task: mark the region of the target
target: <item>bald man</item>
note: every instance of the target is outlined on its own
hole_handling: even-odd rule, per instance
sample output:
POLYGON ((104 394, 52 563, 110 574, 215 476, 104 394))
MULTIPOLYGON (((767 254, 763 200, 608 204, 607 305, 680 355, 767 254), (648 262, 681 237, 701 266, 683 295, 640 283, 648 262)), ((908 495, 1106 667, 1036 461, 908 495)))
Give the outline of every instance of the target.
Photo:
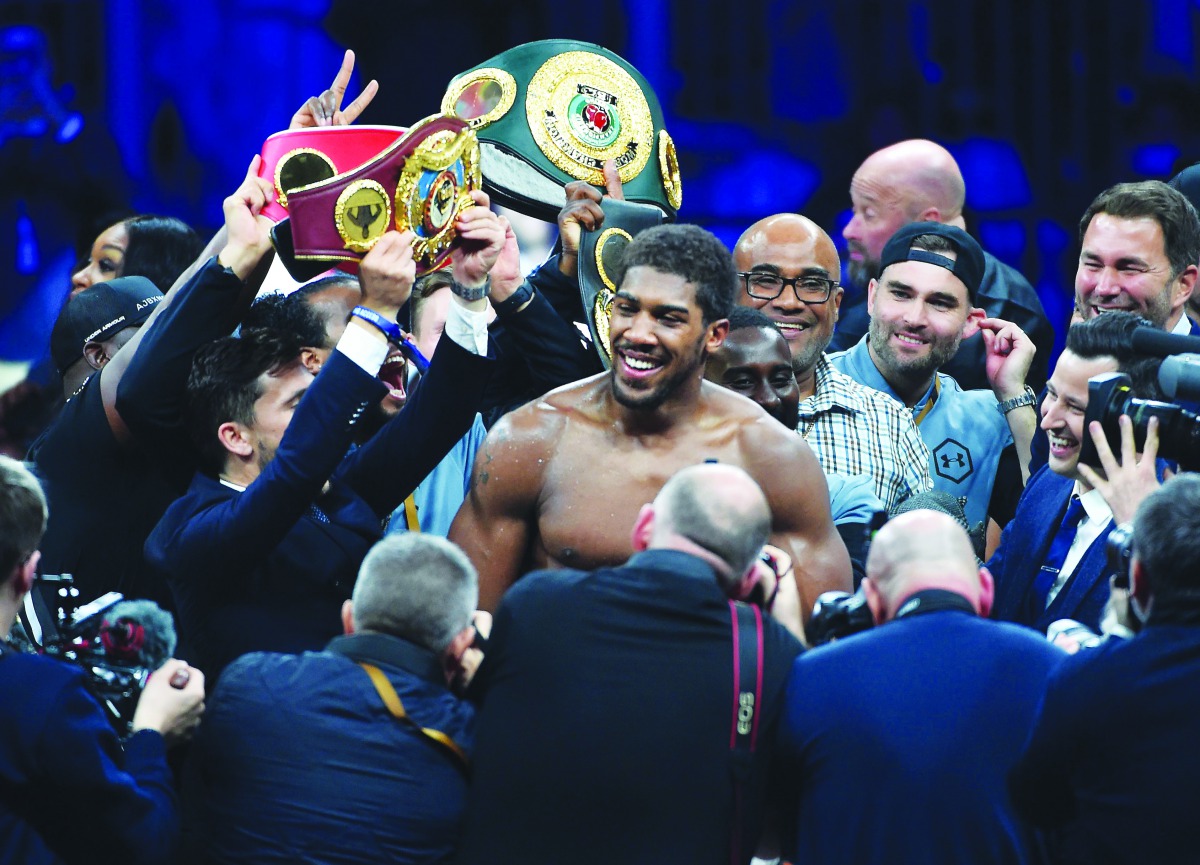
POLYGON ((800 644, 771 616, 762 616, 762 634, 739 632, 742 647, 759 646, 757 695, 749 671, 734 694, 735 647, 729 596, 740 596, 772 525, 765 494, 745 470, 726 464, 701 464, 677 471, 639 512, 632 531, 633 557, 622 565, 589 572, 565 569, 539 571, 525 576, 506 593, 497 613, 487 654, 473 685, 481 698, 466 832, 458 861, 466 863, 603 863, 626 862, 749 863, 766 808, 766 783, 784 684, 800 644), (737 816, 730 744, 733 718, 750 707, 757 745, 746 761, 737 816))
POLYGON ((797 430, 809 444, 826 474, 870 476, 876 495, 889 511, 910 495, 930 489, 929 454, 909 413, 893 398, 860 384, 832 367, 824 353, 831 339, 844 292, 838 281, 842 267, 833 241, 815 222, 799 214, 783 213, 760 220, 745 231, 734 248, 734 263, 739 275, 738 305, 759 309, 773 320, 787 341, 801 398, 797 430))
MULTIPOLYGON (((930 221, 964 227, 965 184, 958 165, 948 150, 932 141, 915 139, 900 142, 871 154, 855 173, 849 188, 854 215, 842 231, 849 251, 848 273, 854 289, 833 339, 834 350, 844 350, 855 344, 867 330, 866 289, 870 280, 879 276, 880 255, 885 244, 899 228, 911 222, 930 221)), ((1016 323, 1036 345, 1038 351, 1026 382, 1036 391, 1046 382, 1055 334, 1035 290, 1019 272, 985 252, 986 269, 977 301, 988 317, 1016 323)), ((956 356, 941 369, 967 390, 989 387, 985 373, 985 348, 982 339, 964 339, 956 356)))
POLYGON ((791 819, 784 834, 786 859, 799 862, 1019 863, 1033 860, 1038 845, 1033 829, 1016 817, 1007 791, 1006 776, 1020 754, 1048 677, 1065 654, 1030 630, 985 619, 993 594, 991 576, 978 565, 966 533, 949 515, 917 509, 895 518, 875 535, 863 584, 877 627, 796 659, 788 685, 777 760, 782 775, 794 785, 784 804, 791 819))

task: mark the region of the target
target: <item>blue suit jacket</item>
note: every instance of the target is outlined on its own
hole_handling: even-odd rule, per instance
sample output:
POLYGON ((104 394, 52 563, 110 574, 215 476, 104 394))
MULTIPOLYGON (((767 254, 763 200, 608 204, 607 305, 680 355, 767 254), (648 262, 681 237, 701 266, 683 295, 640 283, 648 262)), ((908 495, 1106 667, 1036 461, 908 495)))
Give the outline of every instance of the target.
POLYGON ((1064 618, 1074 619, 1096 630, 1109 593, 1108 580, 1112 573, 1107 562, 1106 541, 1114 526, 1110 523, 1088 549, 1074 573, 1052 603, 1036 617, 1031 617, 1028 608, 1027 597, 1064 515, 1073 486, 1073 480, 1056 474, 1044 466, 1031 478, 1019 503, 1014 518, 1004 530, 1000 545, 987 565, 995 580, 996 592, 992 618, 1024 624, 1045 632, 1051 622, 1064 618))
POLYGON ((119 862, 136 865, 172 862, 180 822, 163 738, 155 731, 138 731, 122 745, 100 706, 86 690, 82 670, 58 660, 0 650, 0 690, 5 696, 0 706, 0 862, 27 865, 60 865, 65 862, 119 862))
POLYGON ((147 562, 164 573, 174 595, 179 617, 181 653, 213 678, 234 658, 249 651, 317 651, 340 632, 340 606, 350 596, 362 557, 382 535, 382 523, 472 425, 491 360, 470 354, 447 338, 440 343, 425 380, 413 392, 406 407, 365 444, 346 457, 357 420, 369 404, 382 396, 383 384, 335 350, 299 404, 274 457, 246 490, 240 493, 207 475, 197 474, 187 494, 172 504, 145 543, 147 562))

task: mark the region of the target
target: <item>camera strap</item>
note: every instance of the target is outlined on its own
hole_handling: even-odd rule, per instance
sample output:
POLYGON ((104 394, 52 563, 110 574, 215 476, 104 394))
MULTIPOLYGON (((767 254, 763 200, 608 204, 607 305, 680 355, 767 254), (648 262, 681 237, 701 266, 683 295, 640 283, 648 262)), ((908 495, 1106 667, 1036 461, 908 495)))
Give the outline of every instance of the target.
POLYGON ((359 666, 367 673, 386 708, 396 719, 409 726, 450 756, 464 775, 469 775, 469 761, 465 751, 450 736, 436 729, 422 727, 407 715, 402 702, 394 687, 383 672, 376 666, 360 661, 359 666))
POLYGON ((733 662, 733 700, 730 742, 734 790, 734 817, 731 835, 731 864, 741 865, 740 843, 742 831, 743 788, 749 777, 757 741, 758 720, 762 694, 763 672, 763 626, 761 609, 756 605, 729 600, 732 630, 733 662))

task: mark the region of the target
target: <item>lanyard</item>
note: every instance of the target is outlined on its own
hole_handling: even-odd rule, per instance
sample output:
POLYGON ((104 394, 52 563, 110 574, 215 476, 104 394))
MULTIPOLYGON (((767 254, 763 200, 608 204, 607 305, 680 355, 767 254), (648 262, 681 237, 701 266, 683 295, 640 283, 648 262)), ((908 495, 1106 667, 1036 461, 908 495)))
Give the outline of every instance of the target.
POLYGON ((915 425, 919 426, 931 410, 939 395, 940 391, 940 381, 935 374, 935 378, 933 388, 933 392, 926 404, 914 418, 915 425))

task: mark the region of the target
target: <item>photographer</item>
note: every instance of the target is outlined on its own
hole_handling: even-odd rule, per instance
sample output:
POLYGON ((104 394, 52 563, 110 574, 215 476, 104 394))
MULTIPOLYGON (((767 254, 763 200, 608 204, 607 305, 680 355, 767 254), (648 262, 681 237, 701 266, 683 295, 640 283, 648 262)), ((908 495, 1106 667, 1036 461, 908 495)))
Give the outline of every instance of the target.
MULTIPOLYGON (((621 566, 588 572, 568 569, 538 571, 523 577, 505 595, 474 687, 481 703, 462 863, 591 863, 636 862, 747 863, 761 829, 774 734, 787 670, 802 646, 780 623, 763 614, 757 636, 753 608, 735 605, 737 619, 750 616, 750 628, 732 628, 730 596, 740 597, 758 574, 757 563, 771 523, 764 493, 742 469, 722 464, 700 464, 680 470, 641 511, 633 531, 634 556, 621 566), (741 719, 748 699, 756 746, 731 748, 731 718, 741 719), (739 648, 757 656, 757 690, 754 664, 743 673, 739 648), (731 764, 746 771, 734 776, 731 764)), ((783 574, 774 607, 797 601, 794 580, 783 562, 774 568, 783 574)), ((774 584, 763 586, 765 599, 777 595, 774 584)))
POLYGON ((1011 522, 1005 529, 999 547, 986 565, 995 579, 996 596, 992 617, 1033 627, 1043 632, 1057 619, 1074 619, 1094 631, 1099 629, 1100 617, 1109 595, 1106 541, 1116 523, 1103 494, 1090 484, 1079 463, 1085 439, 1084 420, 1089 401, 1089 378, 1119 371, 1129 376, 1134 395, 1156 397, 1159 359, 1134 350, 1133 332, 1148 322, 1133 313, 1112 311, 1070 327, 1065 348, 1053 370, 1041 408, 1041 427, 1050 437, 1050 461, 1030 478, 1011 522))
POLYGON ((1064 655, 1030 630, 985 619, 992 602, 992 580, 986 569, 979 568, 967 533, 948 515, 920 509, 897 516, 879 530, 869 552, 864 590, 877 627, 808 653, 796 660, 788 683, 778 742, 780 775, 793 786, 785 792, 785 854, 795 862, 1011 863, 1028 861, 1037 847, 1034 832, 1014 816, 1004 780, 1018 757, 1048 675, 1064 655))
POLYGON ((1194 817, 1200 802, 1200 751, 1196 744, 1196 718, 1200 711, 1200 502, 1200 476, 1184 474, 1169 480, 1142 503, 1133 522, 1132 607, 1145 626, 1133 639, 1106 642, 1065 662, 1051 679, 1025 754, 1012 774, 1011 787, 1016 806, 1038 825, 1054 830, 1062 861, 1125 863, 1189 861, 1200 843, 1200 829, 1194 817))
MULTIPOLYGON (((165 759, 165 746, 188 735, 203 711, 204 681, 200 672, 175 659, 167 662, 148 680, 133 720, 133 735, 122 745, 100 706, 85 689, 83 672, 62 662, 14 652, 6 647, 0 649, 0 791, 0 861, 33 865, 37 863, 97 862, 152 863, 171 861, 179 824, 170 772, 165 759)), ((45 498, 35 478, 19 462, 0 456, 0 625, 7 634, 33 582, 40 556, 36 550, 44 530, 47 514, 45 498)))

